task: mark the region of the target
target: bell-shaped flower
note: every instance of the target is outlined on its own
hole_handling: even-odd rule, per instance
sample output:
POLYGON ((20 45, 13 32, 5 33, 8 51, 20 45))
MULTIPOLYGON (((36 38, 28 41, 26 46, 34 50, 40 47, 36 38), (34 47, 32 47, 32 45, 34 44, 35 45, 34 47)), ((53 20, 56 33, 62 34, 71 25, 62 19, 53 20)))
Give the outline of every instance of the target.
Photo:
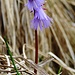
POLYGON ((27 4, 26 5, 30 11, 32 11, 39 7, 40 7, 44 4, 44 0, 28 0, 27 4))
POLYGON ((35 13, 33 20, 31 22, 31 28, 35 29, 36 30, 37 30, 39 25, 41 31, 43 28, 46 28, 50 26, 51 26, 52 18, 51 18, 45 14, 44 10, 41 8, 37 8, 34 13, 35 13))

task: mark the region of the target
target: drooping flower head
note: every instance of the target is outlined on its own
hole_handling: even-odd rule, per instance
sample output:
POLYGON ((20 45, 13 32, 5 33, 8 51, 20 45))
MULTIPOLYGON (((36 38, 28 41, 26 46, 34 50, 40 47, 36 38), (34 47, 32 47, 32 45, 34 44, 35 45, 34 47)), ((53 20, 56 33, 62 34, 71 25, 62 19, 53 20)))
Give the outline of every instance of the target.
POLYGON ((52 18, 51 18, 45 14, 44 10, 42 9, 42 5, 43 5, 45 0, 28 0, 27 4, 26 5, 30 11, 34 12, 34 17, 32 21, 31 22, 31 28, 35 29, 36 31, 38 28, 39 26, 41 31, 43 28, 46 28, 50 26, 51 26, 52 18))
POLYGON ((44 4, 44 0, 28 0, 27 4, 26 5, 30 11, 34 11, 34 9, 37 10, 35 9, 40 7, 44 4))
POLYGON ((37 30, 39 25, 40 29, 41 30, 44 28, 46 28, 50 26, 52 21, 52 18, 49 18, 45 13, 41 7, 39 9, 38 7, 35 11, 35 14, 33 20, 31 22, 31 28, 35 29, 36 30, 37 30))

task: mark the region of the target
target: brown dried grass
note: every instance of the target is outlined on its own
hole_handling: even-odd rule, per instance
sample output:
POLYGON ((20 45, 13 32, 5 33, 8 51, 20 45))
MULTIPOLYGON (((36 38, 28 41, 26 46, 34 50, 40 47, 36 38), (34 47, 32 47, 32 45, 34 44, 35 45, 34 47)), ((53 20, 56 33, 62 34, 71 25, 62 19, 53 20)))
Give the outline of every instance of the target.
MULTIPOLYGON (((45 5, 47 9, 46 12, 49 16, 53 18, 53 23, 51 27, 42 31, 41 32, 38 28, 39 45, 39 59, 42 59, 42 57, 46 58, 50 56, 54 57, 55 59, 49 64, 44 66, 44 69, 51 75, 56 75, 57 71, 58 71, 60 66, 62 67, 62 74, 60 75, 74 75, 75 73, 75 69, 74 71, 75 65, 75 33, 75 11, 72 7, 73 5, 75 9, 75 1, 73 0, 47 0, 46 5, 45 5), (53 53, 54 53, 54 55, 50 54, 53 53), (66 73, 65 71, 66 69, 66 73)), ((1 4, 1 8, 3 23, 1 21, 0 26, 0 34, 2 37, 7 36, 9 41, 10 46, 14 56, 17 56, 22 55, 26 58, 29 58, 33 60, 34 61, 35 52, 34 51, 34 46, 35 42, 34 37, 35 39, 34 32, 35 31, 30 28, 30 20, 32 19, 32 15, 24 5, 25 3, 26 5, 26 0, 0 0, 1 4)), ((20 61, 22 61, 21 58, 20 61)), ((43 62, 46 63, 46 62, 47 61, 43 62)))

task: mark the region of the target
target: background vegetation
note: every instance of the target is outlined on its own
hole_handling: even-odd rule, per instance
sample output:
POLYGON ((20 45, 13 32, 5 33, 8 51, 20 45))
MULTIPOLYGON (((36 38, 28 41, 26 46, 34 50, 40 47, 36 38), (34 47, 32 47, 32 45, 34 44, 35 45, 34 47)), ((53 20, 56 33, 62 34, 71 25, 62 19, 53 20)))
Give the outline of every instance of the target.
POLYGON ((23 5, 27 3, 27 1, 25 0, 0 0, 0 71, 1 75, 5 75, 9 74, 12 75, 16 75, 16 74, 13 69, 13 67, 10 60, 9 61, 9 56, 7 55, 7 51, 4 42, 3 37, 6 36, 7 36, 9 43, 10 48, 16 63, 17 68, 18 68, 22 75, 29 75, 26 73, 32 73, 32 75, 34 74, 33 71, 32 67, 38 70, 38 75, 47 75, 45 74, 46 72, 50 75, 57 75, 60 68, 61 68, 61 71, 58 73, 61 73, 61 75, 75 75, 75 39, 75 0, 46 0, 45 6, 44 7, 46 8, 45 12, 51 17, 53 18, 53 22, 51 27, 43 30, 44 31, 40 31, 40 29, 38 29, 39 45, 39 64, 37 65, 33 63, 35 55, 35 42, 34 37, 35 39, 34 32, 35 31, 30 28, 30 22, 32 18, 33 15, 34 14, 29 11, 28 10, 26 6, 23 5), (27 64, 28 62, 29 64, 29 65, 27 64), (20 57, 22 56, 23 58, 20 57), (39 67, 41 66, 42 68, 39 67), (40 72, 41 70, 41 74, 40 72), (30 59, 32 60, 29 60, 30 59))

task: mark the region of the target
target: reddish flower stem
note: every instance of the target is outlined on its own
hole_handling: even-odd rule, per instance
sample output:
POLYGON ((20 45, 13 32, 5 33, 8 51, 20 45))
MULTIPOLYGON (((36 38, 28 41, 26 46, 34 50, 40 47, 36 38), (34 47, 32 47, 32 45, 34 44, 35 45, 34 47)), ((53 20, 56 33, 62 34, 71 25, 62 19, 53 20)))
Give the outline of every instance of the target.
MULTIPOLYGON (((38 64, 38 39, 37 30, 35 30, 35 63, 38 64)), ((34 69, 34 71, 37 75, 37 70, 34 69)))

